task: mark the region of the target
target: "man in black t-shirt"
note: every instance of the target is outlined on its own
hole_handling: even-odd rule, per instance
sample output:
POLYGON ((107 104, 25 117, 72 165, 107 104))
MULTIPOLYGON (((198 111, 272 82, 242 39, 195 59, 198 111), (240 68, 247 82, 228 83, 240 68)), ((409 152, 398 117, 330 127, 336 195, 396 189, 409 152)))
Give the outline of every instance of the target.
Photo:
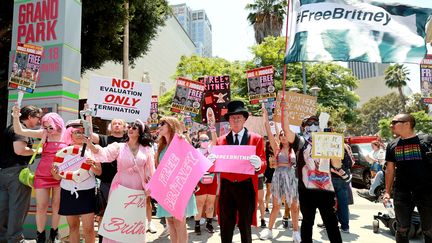
MULTIPOLYGON (((23 225, 29 208, 31 195, 31 188, 22 184, 18 179, 20 171, 26 167, 34 151, 32 148, 33 143, 33 139, 15 134, 12 124, 4 130, 4 148, 2 148, 2 154, 0 160, 0 242, 23 242, 23 225)), ((42 115, 42 110, 34 106, 25 106, 20 111, 20 121, 25 128, 33 128, 40 124, 40 120, 42 115)))
POLYGON ((398 225, 396 233, 396 242, 401 243, 409 243, 408 234, 411 223, 411 217, 414 207, 416 206, 420 215, 422 231, 424 235, 425 242, 432 242, 432 161, 428 157, 431 147, 431 135, 416 135, 414 131, 415 124, 415 120, 413 116, 409 114, 397 114, 391 122, 392 133, 399 137, 388 144, 386 152, 386 158, 387 164, 385 176, 386 180, 386 192, 384 196, 385 203, 389 202, 391 191, 393 186, 394 207, 396 218, 398 225))

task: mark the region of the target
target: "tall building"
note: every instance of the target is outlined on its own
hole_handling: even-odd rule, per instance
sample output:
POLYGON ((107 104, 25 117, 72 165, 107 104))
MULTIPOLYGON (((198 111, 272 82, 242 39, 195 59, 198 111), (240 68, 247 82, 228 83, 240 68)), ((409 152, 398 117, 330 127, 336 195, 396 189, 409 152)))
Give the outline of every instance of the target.
MULTIPOLYGON (((357 106, 361 106, 370 100, 371 98, 384 96, 395 91, 397 94, 398 90, 396 89, 390 89, 385 83, 384 77, 385 77, 384 73, 389 64, 381 63, 374 63, 352 62, 348 62, 348 67, 352 70, 354 75, 359 79, 358 86, 357 88, 353 90, 359 97, 360 99, 357 106)), ((407 97, 413 93, 409 86, 404 86, 402 91, 407 97)))
POLYGON ((348 62, 348 68, 350 68, 353 72, 354 76, 355 76, 359 79, 364 79, 371 78, 384 75, 385 68, 386 69, 389 65, 390 64, 374 63, 354 62, 348 62))
POLYGON ((177 18, 179 22, 190 37, 194 42, 196 46, 196 54, 200 56, 207 57, 212 57, 212 27, 209 19, 204 10, 192 10, 185 4, 179 4, 171 6, 173 10, 174 14, 177 18))

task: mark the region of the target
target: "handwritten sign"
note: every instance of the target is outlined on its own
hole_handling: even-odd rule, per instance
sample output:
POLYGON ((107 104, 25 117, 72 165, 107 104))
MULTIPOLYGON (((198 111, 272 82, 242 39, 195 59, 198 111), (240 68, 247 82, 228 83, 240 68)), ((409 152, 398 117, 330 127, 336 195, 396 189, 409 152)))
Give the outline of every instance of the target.
POLYGON ((248 87, 249 99, 251 104, 259 103, 260 100, 266 100, 270 101, 275 99, 276 95, 273 76, 274 72, 273 65, 264 67, 253 69, 246 72, 248 87))
POLYGON ((254 175, 255 171, 254 167, 250 163, 249 159, 251 155, 255 155, 256 151, 256 147, 251 145, 244 145, 240 146, 236 145, 217 145, 212 148, 212 153, 216 155, 215 167, 214 172, 224 172, 244 174, 250 175, 254 175))
POLYGON ((171 106, 171 111, 177 113, 188 113, 192 116, 195 116, 199 114, 204 91, 205 87, 202 83, 184 78, 178 78, 177 81, 176 92, 173 98, 171 106))
POLYGON ((343 159, 344 155, 344 139, 343 134, 323 132, 316 132, 312 134, 312 158, 334 158, 343 159))
MULTIPOLYGON (((288 109, 284 115, 288 115, 290 125, 301 126, 302 121, 305 117, 317 114, 316 113, 316 105, 317 97, 301 94, 293 92, 285 92, 285 100, 287 103, 287 107, 288 109)), ((281 122, 281 116, 280 103, 282 98, 282 93, 280 90, 276 100, 275 111, 273 116, 273 120, 277 122, 281 122)))
POLYGON ((94 116, 100 117, 106 119, 112 119, 121 118, 129 122, 131 122, 137 119, 146 120, 150 116, 151 96, 151 84, 138 82, 112 77, 92 76, 89 85, 89 95, 87 103, 95 110, 94 116))
POLYGON ((29 93, 33 93, 39 76, 41 59, 42 59, 43 47, 31 44, 18 43, 16 53, 15 59, 12 68, 12 70, 9 82, 9 87, 12 88, 21 90, 29 93))
POLYGON ((182 220, 184 216, 187 205, 198 182, 204 174, 212 165, 210 161, 184 139, 180 139, 177 135, 175 135, 163 157, 155 173, 152 177, 147 186, 151 191, 151 196, 167 211, 177 219, 182 220))
POLYGON ((227 111, 227 105, 230 100, 230 76, 226 75, 221 76, 209 76, 201 77, 197 80, 205 85, 205 93, 201 110, 202 118, 202 123, 206 125, 211 119, 210 123, 215 122, 219 122, 224 121, 224 115, 227 111))
POLYGON ((143 190, 135 190, 119 185, 116 189, 110 192, 108 203, 101 225, 98 232, 101 235, 112 240, 120 242, 145 242, 146 226, 146 197, 143 190))

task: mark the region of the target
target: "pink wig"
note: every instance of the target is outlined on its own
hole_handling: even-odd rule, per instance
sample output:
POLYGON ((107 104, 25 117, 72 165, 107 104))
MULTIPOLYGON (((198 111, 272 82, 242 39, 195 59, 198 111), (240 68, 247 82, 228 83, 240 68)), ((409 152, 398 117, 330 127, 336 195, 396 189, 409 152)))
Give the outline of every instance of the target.
POLYGON ((68 127, 65 132, 63 139, 63 142, 68 145, 71 145, 75 142, 72 139, 72 133, 76 130, 82 130, 82 127, 68 127))
POLYGON ((42 124, 42 127, 45 122, 49 124, 51 126, 58 132, 61 134, 62 141, 63 139, 65 134, 65 130, 66 130, 64 122, 62 118, 59 114, 52 112, 45 114, 41 119, 41 126, 42 124))

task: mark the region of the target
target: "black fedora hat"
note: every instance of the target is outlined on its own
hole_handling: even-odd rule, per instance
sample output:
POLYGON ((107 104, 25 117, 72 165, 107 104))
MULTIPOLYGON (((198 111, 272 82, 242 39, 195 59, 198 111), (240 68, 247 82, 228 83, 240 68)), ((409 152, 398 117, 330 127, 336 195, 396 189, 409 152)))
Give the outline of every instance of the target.
POLYGON ((224 117, 228 122, 230 114, 231 115, 241 114, 247 119, 249 115, 249 113, 245 107, 243 102, 238 100, 236 100, 228 103, 227 108, 228 108, 228 112, 224 114, 224 117))

